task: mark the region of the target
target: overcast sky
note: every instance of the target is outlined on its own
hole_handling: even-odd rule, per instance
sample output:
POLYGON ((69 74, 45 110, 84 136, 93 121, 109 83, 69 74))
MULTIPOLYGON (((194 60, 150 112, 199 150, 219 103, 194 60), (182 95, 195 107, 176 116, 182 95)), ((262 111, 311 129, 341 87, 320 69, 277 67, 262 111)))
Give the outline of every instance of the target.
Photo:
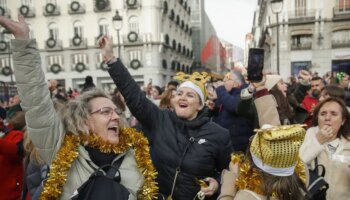
POLYGON ((205 9, 217 33, 218 37, 227 41, 233 44, 242 48, 244 47, 246 33, 251 32, 253 21, 254 11, 257 7, 257 0, 205 0, 205 9))

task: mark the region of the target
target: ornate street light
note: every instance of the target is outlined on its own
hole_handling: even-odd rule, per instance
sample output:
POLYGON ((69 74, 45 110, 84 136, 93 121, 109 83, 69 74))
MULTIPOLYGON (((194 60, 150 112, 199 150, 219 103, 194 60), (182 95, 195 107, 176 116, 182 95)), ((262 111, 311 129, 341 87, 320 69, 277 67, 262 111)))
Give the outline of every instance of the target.
POLYGON ((283 0, 272 0, 270 1, 271 7, 272 12, 276 15, 276 27, 277 35, 276 33, 277 39, 276 37, 277 41, 277 71, 278 75, 280 71, 280 67, 279 50, 279 21, 278 14, 282 12, 283 8, 283 0))
POLYGON ((117 31, 117 39, 118 53, 118 57, 120 57, 120 44, 119 31, 121 30, 123 23, 122 25, 122 20, 123 20, 121 16, 120 17, 119 12, 120 11, 116 10, 116 14, 115 15, 112 19, 114 29, 117 31))

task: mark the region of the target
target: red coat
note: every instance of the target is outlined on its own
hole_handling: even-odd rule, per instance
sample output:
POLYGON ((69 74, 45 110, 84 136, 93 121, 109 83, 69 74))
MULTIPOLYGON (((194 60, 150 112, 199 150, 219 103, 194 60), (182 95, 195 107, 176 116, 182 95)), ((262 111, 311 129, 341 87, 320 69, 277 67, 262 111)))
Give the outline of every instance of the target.
POLYGON ((307 110, 308 114, 308 116, 304 123, 307 124, 308 127, 311 127, 312 119, 312 113, 315 107, 318 103, 318 99, 313 97, 309 94, 306 94, 301 104, 303 108, 307 110))
POLYGON ((12 130, 7 133, 4 137, 0 138, 0 200, 18 200, 21 195, 23 183, 23 169, 22 156, 18 154, 17 143, 23 139, 23 131, 18 131, 12 130))

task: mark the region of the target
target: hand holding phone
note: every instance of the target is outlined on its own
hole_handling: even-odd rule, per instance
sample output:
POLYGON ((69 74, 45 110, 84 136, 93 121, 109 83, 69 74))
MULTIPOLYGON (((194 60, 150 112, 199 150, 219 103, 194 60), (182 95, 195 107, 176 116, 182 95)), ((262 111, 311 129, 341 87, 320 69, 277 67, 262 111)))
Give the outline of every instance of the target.
POLYGON ((263 76, 264 57, 264 49, 260 48, 251 48, 249 49, 248 62, 247 77, 250 82, 259 82, 262 80, 263 76))

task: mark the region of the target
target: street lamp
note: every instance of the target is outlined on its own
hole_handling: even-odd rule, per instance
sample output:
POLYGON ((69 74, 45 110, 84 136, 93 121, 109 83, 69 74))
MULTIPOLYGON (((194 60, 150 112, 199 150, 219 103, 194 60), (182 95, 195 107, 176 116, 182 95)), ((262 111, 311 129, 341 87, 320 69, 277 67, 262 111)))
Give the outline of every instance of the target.
POLYGON ((279 71, 280 67, 279 50, 279 21, 278 14, 281 13, 281 12, 283 8, 283 0, 272 0, 270 1, 271 7, 272 12, 276 15, 276 27, 277 35, 276 33, 277 39, 277 72, 279 75, 280 69, 279 71))
POLYGON ((11 45, 10 41, 11 39, 11 35, 12 33, 6 29, 5 28, 2 32, 2 34, 7 34, 9 37, 9 39, 7 43, 8 53, 8 60, 9 66, 7 67, 9 67, 11 71, 10 72, 10 79, 12 85, 14 83, 13 78, 13 70, 11 64, 11 49, 10 45, 11 45))
POLYGON ((120 11, 116 10, 116 14, 115 15, 112 19, 113 25, 115 29, 117 32, 117 37, 118 53, 118 58, 120 58, 120 44, 119 31, 121 30, 122 26, 122 18, 119 14, 119 12, 120 11))

